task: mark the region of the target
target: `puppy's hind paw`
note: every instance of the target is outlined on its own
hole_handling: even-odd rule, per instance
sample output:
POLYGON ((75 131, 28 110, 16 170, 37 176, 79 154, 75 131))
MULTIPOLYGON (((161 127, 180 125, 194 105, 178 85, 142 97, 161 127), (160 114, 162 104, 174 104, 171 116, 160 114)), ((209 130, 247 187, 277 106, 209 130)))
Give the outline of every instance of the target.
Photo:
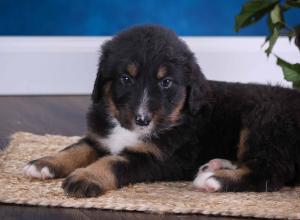
POLYGON ((209 192, 213 192, 220 191, 222 187, 222 184, 214 177, 214 173, 212 172, 201 172, 203 173, 198 173, 198 174, 194 180, 193 182, 193 186, 201 191, 209 192))
POLYGON ((209 171, 212 172, 221 169, 235 169, 238 167, 230 161, 229 160, 221 159, 216 158, 218 159, 213 159, 211 160, 207 163, 203 165, 199 168, 199 172, 205 172, 209 171))

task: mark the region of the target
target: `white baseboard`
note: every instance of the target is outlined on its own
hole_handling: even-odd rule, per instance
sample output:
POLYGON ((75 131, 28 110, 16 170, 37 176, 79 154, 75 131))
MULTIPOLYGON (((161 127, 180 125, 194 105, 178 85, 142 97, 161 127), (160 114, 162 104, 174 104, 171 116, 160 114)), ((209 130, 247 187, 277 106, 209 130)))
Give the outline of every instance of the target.
MULTIPOLYGON (((95 78, 100 45, 110 37, 0 37, 0 95, 26 95, 49 94, 90 94, 92 90, 93 82, 95 78)), ((245 82, 272 83, 272 84, 279 83, 283 85, 290 86, 284 79, 280 69, 275 63, 274 57, 267 58, 261 46, 264 41, 264 37, 183 37, 195 54, 202 69, 208 79, 245 82)), ((274 52, 290 62, 299 62, 300 55, 296 47, 285 38, 280 38, 275 48, 274 52)))

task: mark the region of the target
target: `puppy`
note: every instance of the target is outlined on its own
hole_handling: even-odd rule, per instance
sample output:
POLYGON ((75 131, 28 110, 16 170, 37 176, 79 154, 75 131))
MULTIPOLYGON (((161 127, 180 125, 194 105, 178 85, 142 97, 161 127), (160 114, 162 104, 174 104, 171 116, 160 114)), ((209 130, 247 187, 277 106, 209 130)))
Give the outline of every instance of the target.
POLYGON ((78 197, 96 197, 109 190, 113 190, 132 183, 160 181, 194 180, 195 187, 208 192, 221 191, 270 191, 277 190, 284 185, 298 184, 300 175, 300 92, 296 90, 261 85, 219 82, 206 80, 199 67, 193 54, 184 42, 171 31, 162 27, 150 26, 137 26, 121 32, 103 45, 97 76, 92 95, 92 104, 87 115, 88 129, 84 138, 54 155, 29 162, 24 168, 24 172, 28 177, 41 179, 56 178, 65 178, 62 187, 67 195, 78 197))

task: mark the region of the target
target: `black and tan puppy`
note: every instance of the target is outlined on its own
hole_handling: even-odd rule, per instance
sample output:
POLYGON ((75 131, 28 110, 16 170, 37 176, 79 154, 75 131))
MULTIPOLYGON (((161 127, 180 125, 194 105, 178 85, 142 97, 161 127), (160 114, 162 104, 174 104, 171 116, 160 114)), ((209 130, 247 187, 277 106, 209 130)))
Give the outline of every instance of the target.
POLYGON ((85 137, 75 144, 54 155, 29 162, 23 170, 27 176, 40 179, 66 177, 61 186, 68 195, 78 197, 92 197, 132 183, 142 182, 188 180, 194 179, 194 185, 202 190, 211 191, 266 191, 278 190, 281 186, 298 183, 300 175, 300 92, 292 89, 259 85, 208 81, 202 74, 193 54, 182 40, 171 31, 158 26, 137 26, 122 32, 103 45, 97 77, 92 96, 93 102, 87 115, 88 130, 85 137))

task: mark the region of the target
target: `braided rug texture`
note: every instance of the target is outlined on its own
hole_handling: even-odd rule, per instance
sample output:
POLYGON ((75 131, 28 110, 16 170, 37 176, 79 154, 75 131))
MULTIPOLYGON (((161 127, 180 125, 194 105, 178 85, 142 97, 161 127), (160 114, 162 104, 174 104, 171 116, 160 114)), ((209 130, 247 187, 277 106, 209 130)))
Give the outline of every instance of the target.
POLYGON ((285 188, 279 192, 265 193, 206 193, 197 191, 192 187, 190 182, 164 182, 148 184, 137 184, 126 187, 119 190, 111 191, 97 198, 70 198, 64 195, 61 185, 61 179, 43 181, 26 179, 22 175, 22 169, 26 162, 46 155, 50 155, 79 139, 79 137, 68 137, 53 135, 48 135, 42 136, 29 133, 20 132, 13 134, 10 144, 5 151, 0 152, 0 202, 8 203, 47 206, 93 208, 117 210, 138 211, 157 213, 170 213, 193 214, 198 213, 211 215, 234 216, 280 219, 300 219, 300 187, 290 188, 285 188))

